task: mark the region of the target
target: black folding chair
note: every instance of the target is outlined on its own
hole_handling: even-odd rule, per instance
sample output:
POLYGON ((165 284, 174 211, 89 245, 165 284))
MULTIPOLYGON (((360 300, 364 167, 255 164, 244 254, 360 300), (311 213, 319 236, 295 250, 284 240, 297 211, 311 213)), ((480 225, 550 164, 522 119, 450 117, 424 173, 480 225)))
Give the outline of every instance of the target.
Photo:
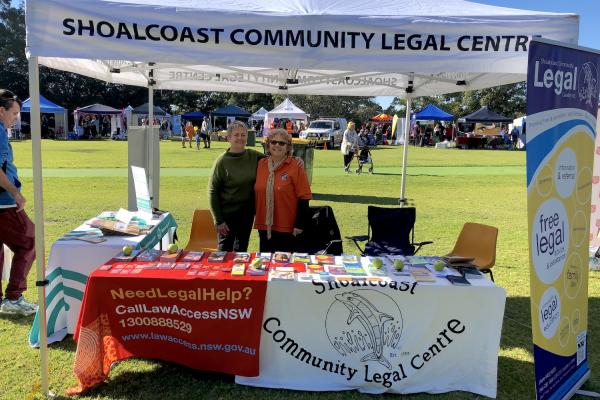
POLYGON ((432 241, 418 242, 414 242, 414 227, 416 219, 416 211, 415 207, 388 208, 368 206, 368 235, 352 236, 347 238, 352 240, 360 251, 363 256, 376 256, 388 254, 404 255, 408 256, 416 254, 422 246, 433 243, 432 241), (361 248, 358 242, 366 242, 365 248, 361 248))
POLYGON ((322 254, 341 255, 343 251, 341 236, 332 208, 329 206, 311 206, 309 209, 303 232, 297 237, 296 252, 303 252, 311 254, 322 254))

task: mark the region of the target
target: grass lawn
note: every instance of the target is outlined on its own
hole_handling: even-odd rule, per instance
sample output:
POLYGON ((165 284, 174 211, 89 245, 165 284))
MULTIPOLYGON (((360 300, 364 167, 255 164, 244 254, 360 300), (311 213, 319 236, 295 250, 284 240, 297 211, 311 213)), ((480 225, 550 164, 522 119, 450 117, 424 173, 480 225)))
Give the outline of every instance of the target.
MULTIPOLYGON (((508 292, 499 358, 498 399, 530 399, 535 397, 530 322, 525 173, 525 153, 508 151, 441 150, 410 147, 406 195, 417 208, 416 241, 433 240, 434 244, 426 247, 422 254, 444 254, 450 250, 463 223, 467 221, 481 222, 499 227, 497 258, 494 274, 497 283, 508 292)), ((43 141, 46 254, 57 237, 101 211, 127 206, 127 148, 124 142, 65 142, 43 141)), ((199 372, 167 363, 141 360, 129 360, 118 365, 111 373, 109 381, 82 397, 88 399, 182 399, 186 398, 211 399, 354 399, 371 397, 353 392, 315 393, 251 388, 235 385, 231 376, 199 372)), ((348 175, 342 171, 342 156, 339 151, 316 151, 312 187, 314 198, 312 204, 332 205, 343 236, 366 233, 367 205, 396 206, 400 191, 402 148, 385 147, 372 151, 376 174, 348 175)), ((214 143, 211 150, 182 149, 179 142, 161 142, 161 208, 172 212, 179 224, 179 235, 184 245, 189 234, 192 213, 195 208, 207 208, 207 184, 211 164, 225 148, 225 143, 214 143)), ((27 346, 27 336, 32 318, 0 318, 0 399, 34 398, 39 386, 39 353, 27 346)), ((600 322, 592 316, 600 314, 600 273, 591 272, 589 284, 589 309, 588 346, 589 362, 593 375, 585 387, 590 390, 600 391, 598 346, 600 333, 600 322)), ((62 342, 50 346, 50 387, 61 396, 66 388, 76 383, 72 371, 75 345, 70 337, 62 342)), ((29 200, 27 212, 33 217, 33 191, 31 175, 31 142, 14 142, 15 158, 24 179, 24 194, 29 200)), ((448 394, 410 396, 421 399, 480 398, 468 393, 454 392, 448 394)), ((29 275, 28 299, 38 298, 34 289, 35 273, 29 275)), ((252 234, 250 249, 258 248, 257 234, 252 234)), ((345 252, 356 252, 351 242, 344 241, 345 252)))

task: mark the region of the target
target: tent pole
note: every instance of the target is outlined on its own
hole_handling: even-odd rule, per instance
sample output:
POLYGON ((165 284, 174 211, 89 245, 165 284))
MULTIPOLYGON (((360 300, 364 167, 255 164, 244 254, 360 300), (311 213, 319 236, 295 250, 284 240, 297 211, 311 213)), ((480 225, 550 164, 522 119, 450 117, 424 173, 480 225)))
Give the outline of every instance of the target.
POLYGON ((151 207, 155 207, 158 208, 158 204, 155 204, 154 198, 155 196, 153 184, 154 180, 154 139, 153 130, 154 108, 153 90, 153 86, 152 82, 149 82, 148 89, 149 102, 148 103, 148 123, 147 125, 149 132, 147 136, 148 140, 148 181, 151 203, 151 207))
POLYGON ((408 145, 410 125, 410 120, 412 101, 412 97, 410 93, 407 93, 406 102, 405 130, 404 131, 403 155, 402 172, 400 203, 403 206, 406 202, 405 194, 406 178, 406 168, 408 152, 408 145))
MULTIPOLYGON (((38 58, 31 55, 28 61, 30 103, 30 116, 32 147, 32 158, 34 189, 35 236, 36 270, 37 283, 45 281, 45 260, 43 195, 42 172, 41 133, 40 110, 39 71, 38 58)), ((48 376, 48 360, 46 314, 45 285, 41 283, 38 287, 38 299, 40 323, 39 328, 41 392, 44 397, 49 397, 48 376)))

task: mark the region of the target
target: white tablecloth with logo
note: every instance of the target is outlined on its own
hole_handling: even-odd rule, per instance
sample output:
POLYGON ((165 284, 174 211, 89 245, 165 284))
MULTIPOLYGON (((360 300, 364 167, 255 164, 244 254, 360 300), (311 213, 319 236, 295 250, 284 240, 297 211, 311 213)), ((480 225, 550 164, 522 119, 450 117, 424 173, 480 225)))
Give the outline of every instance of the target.
MULTIPOLYGON (((73 334, 78 318, 85 287, 88 277, 94 270, 119 253, 125 245, 131 245, 135 248, 150 248, 162 242, 165 247, 171 242, 177 225, 171 214, 167 213, 162 215, 159 222, 147 235, 133 236, 105 236, 105 242, 95 244, 77 240, 58 240, 53 243, 46 268, 46 279, 50 282, 46 287, 46 301, 47 335, 49 343, 60 341, 68 334, 73 334)), ((35 317, 29 336, 29 342, 31 346, 39 346, 39 312, 35 317)), ((89 226, 84 224, 75 230, 89 229, 89 226)))
POLYGON ((236 376, 236 383, 253 386, 315 391, 357 390, 367 393, 400 393, 466 391, 490 397, 496 397, 498 355, 506 295, 505 291, 487 279, 472 280, 473 286, 453 286, 444 278, 435 283, 416 283, 409 277, 398 277, 401 282, 385 284, 375 282, 347 284, 345 288, 339 283, 302 283, 291 281, 269 281, 262 332, 260 354, 260 376, 252 378, 236 376))

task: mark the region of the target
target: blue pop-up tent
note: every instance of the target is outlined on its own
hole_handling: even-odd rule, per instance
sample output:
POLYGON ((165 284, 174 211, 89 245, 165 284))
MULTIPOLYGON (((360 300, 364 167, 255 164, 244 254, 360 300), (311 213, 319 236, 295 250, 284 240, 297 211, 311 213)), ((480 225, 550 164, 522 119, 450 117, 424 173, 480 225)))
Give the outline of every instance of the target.
POLYGON ((187 119, 201 119, 205 117, 205 114, 201 112, 197 111, 192 111, 194 112, 188 112, 182 115, 182 118, 187 119))
MULTIPOLYGON (((66 109, 48 100, 41 95, 40 96, 40 108, 42 113, 63 113, 66 109)), ((30 112, 30 97, 22 103, 21 112, 30 112)))
MULTIPOLYGON (((41 95, 39 96, 40 102, 40 113, 47 113, 58 114, 55 117, 55 134, 58 133, 60 125, 58 121, 62 120, 62 134, 66 136, 67 130, 68 118, 67 114, 66 109, 50 101, 41 95), (58 118, 59 114, 62 118, 58 118)), ((22 103, 21 112, 30 112, 30 97, 22 103)))
POLYGON ((412 117, 413 120, 446 121, 452 121, 454 118, 454 116, 429 103, 428 105, 418 112, 414 113, 412 117))

